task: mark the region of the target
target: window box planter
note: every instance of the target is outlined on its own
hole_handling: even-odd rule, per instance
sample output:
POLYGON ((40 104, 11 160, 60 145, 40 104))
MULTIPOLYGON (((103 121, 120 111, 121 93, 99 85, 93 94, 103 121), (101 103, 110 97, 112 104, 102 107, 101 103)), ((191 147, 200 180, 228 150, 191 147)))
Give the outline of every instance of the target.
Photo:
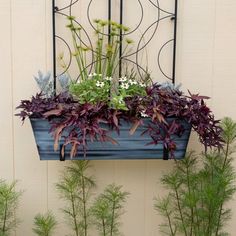
MULTIPOLYGON (((205 102, 208 97, 190 93, 186 95, 176 86, 170 82, 162 83, 154 82, 152 77, 147 71, 139 72, 134 68, 128 66, 128 61, 121 59, 126 57, 117 50, 123 45, 125 50, 130 47, 133 41, 120 35, 127 35, 128 28, 112 21, 95 20, 95 29, 96 42, 93 48, 85 46, 78 37, 82 28, 77 26, 76 16, 67 16, 68 23, 67 27, 71 31, 74 48, 73 55, 78 67, 72 75, 68 70, 68 66, 64 60, 63 53, 59 55, 58 60, 64 72, 56 77, 55 69, 53 78, 48 72, 45 76, 41 71, 35 79, 41 91, 27 100, 22 100, 18 108, 22 111, 18 114, 24 122, 25 118, 30 118, 40 158, 42 160, 89 159, 93 160, 106 159, 180 159, 184 157, 191 129, 198 133, 200 142, 206 147, 221 147, 222 143, 219 121, 215 119, 210 109, 205 102), (107 45, 107 41, 103 33, 107 27, 112 29, 109 42, 114 42, 107 45), (93 53, 95 57, 91 64, 87 65, 88 53, 93 53), (123 62, 125 67, 122 69, 123 62)), ((129 49, 124 51, 129 54, 129 49)))
MULTIPOLYGON (((145 118, 144 121, 144 125, 138 128, 133 135, 129 135, 129 131, 131 127, 130 123, 122 120, 120 126, 120 134, 113 130, 109 130, 109 136, 118 142, 116 145, 109 142, 102 142, 96 141, 87 143, 86 157, 81 149, 77 154, 73 159, 103 160, 124 159, 130 160, 135 159, 169 159, 170 157, 168 149, 164 149, 161 142, 157 145, 145 145, 151 142, 150 136, 146 134, 141 135, 145 131, 145 127, 151 122, 151 119, 145 118)), ((59 143, 60 148, 56 151, 54 151, 54 140, 49 131, 51 126, 47 120, 38 118, 30 118, 30 120, 36 143, 40 160, 70 160, 70 151, 71 145, 66 146, 64 158, 61 154, 61 148, 63 144, 63 139, 59 143)), ((180 137, 176 135, 172 136, 177 146, 173 156, 177 159, 182 159, 185 155, 186 150, 191 130, 191 125, 185 121, 180 121, 184 128, 184 132, 180 137)), ((105 129, 109 129, 108 125, 103 125, 105 129)), ((171 117, 167 121, 168 122, 172 121, 171 117)))

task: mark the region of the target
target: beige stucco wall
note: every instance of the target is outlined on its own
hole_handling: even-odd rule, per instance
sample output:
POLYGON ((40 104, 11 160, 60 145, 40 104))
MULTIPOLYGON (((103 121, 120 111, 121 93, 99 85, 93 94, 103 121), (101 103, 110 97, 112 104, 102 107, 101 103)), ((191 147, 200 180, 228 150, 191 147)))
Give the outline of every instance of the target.
MULTIPOLYGON (((18 186, 25 191, 20 206, 18 214, 22 221, 14 235, 21 236, 32 236, 31 229, 34 215, 39 212, 44 212, 48 209, 53 210, 57 214, 60 224, 56 235, 63 236, 68 233, 59 210, 61 203, 54 190, 54 185, 58 178, 59 171, 63 169, 64 163, 56 162, 39 162, 30 125, 26 122, 23 129, 18 118, 14 117, 15 108, 21 99, 28 97, 37 89, 32 77, 39 68, 46 71, 51 69, 51 45, 50 40, 51 0, 0 0, 0 28, 1 32, 0 41, 0 128, 1 132, 0 139, 0 177, 10 180, 16 179, 20 181, 18 186)), ((236 0, 181 0, 179 8, 179 18, 177 74, 177 81, 182 83, 184 88, 207 95, 212 97, 209 104, 218 118, 229 116, 236 120, 236 34, 236 0)), ((122 229, 125 236, 159 236, 158 227, 160 219, 153 210, 153 197, 163 192, 159 182, 160 176, 172 166, 173 162, 153 161, 93 161, 94 174, 97 178, 98 186, 98 192, 107 184, 113 182, 124 185, 125 189, 132 193, 127 204, 127 212, 124 216, 122 229)), ((230 204, 234 214, 228 227, 231 235, 235 235, 236 227, 236 200, 230 204)), ((196 149, 200 151, 200 147, 194 134, 189 145, 189 149, 196 149)))

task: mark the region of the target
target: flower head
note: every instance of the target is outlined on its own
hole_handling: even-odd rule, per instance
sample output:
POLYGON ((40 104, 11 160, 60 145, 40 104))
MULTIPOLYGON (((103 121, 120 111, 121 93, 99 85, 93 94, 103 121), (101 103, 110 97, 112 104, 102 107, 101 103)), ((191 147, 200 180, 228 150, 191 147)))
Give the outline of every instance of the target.
POLYGON ((104 79, 107 81, 111 81, 112 79, 112 77, 105 77, 104 79))
POLYGON ((127 78, 126 77, 123 77, 119 78, 119 81, 122 82, 126 82, 127 80, 127 78))
POLYGON ((141 111, 140 113, 142 117, 147 118, 145 117, 149 117, 146 113, 146 111, 141 111))
POLYGON ((128 89, 129 88, 129 84, 127 83, 122 83, 121 86, 122 89, 128 89))
POLYGON ((137 85, 137 81, 133 80, 129 80, 130 85, 137 85))
POLYGON ((97 81, 96 84, 97 87, 102 87, 100 88, 104 87, 105 83, 103 82, 97 81))

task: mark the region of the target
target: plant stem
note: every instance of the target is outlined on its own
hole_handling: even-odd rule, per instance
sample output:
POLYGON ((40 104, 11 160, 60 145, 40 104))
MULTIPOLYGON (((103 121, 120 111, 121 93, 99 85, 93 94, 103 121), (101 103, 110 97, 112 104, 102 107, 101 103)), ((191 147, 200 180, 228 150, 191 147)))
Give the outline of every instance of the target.
POLYGON ((177 202, 178 209, 180 214, 181 221, 183 226, 185 236, 188 236, 185 225, 184 221, 183 216, 182 210, 180 204, 180 200, 179 196, 178 191, 179 190, 175 189, 175 193, 177 202))
POLYGON ((8 206, 8 202, 6 199, 4 213, 4 217, 2 231, 4 234, 6 231, 6 224, 7 216, 8 206))
MULTIPOLYGON (((198 233, 200 231, 199 224, 200 226, 199 221, 199 217, 197 209, 197 206, 195 202, 194 210, 195 214, 194 214, 196 217, 197 231, 195 226, 194 227, 194 235, 198 235, 197 230, 198 230, 198 233)), ((196 195, 195 196, 195 191, 193 187, 192 191, 194 195, 194 199, 196 195)))
POLYGON ((166 214, 167 216, 170 229, 171 233, 171 236, 174 236, 175 235, 173 230, 171 221, 170 216, 170 215, 166 209, 166 214))
POLYGON ((115 201, 113 201, 112 212, 111 223, 110 236, 114 235, 113 234, 114 221, 115 209, 115 204, 116 206, 115 201))
MULTIPOLYGON (((223 208, 223 201, 221 204, 219 213, 217 223, 216 234, 214 235, 218 236, 219 232, 220 225, 222 212, 223 208)), ((230 142, 228 138, 226 144, 226 149, 224 162, 223 164, 222 171, 224 171, 225 167, 229 154, 229 148, 230 142)))
POLYGON ((85 186, 84 177, 82 174, 82 186, 83 202, 83 208, 84 224, 84 235, 87 236, 87 214, 86 203, 85 190, 85 186))
POLYGON ((103 217, 102 221, 103 231, 103 236, 107 236, 106 235, 105 222, 103 217))
MULTIPOLYGON (((187 181, 188 191, 189 197, 191 193, 190 186, 189 171, 189 166, 187 166, 187 181)), ((190 232, 190 236, 192 236, 193 224, 194 220, 193 219, 193 207, 192 206, 190 207, 191 213, 191 219, 190 232)))
POLYGON ((78 227, 76 216, 75 209, 75 200, 73 195, 71 192, 71 198, 72 210, 72 214, 74 222, 75 228, 76 236, 79 236, 78 227))

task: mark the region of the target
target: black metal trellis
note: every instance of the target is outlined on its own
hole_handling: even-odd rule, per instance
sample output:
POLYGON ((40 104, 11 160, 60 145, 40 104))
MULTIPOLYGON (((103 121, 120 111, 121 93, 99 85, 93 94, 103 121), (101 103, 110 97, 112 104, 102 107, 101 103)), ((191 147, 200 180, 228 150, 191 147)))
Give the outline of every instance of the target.
MULTIPOLYGON (((145 0, 157 9, 158 15, 157 20, 150 25, 142 34, 136 50, 128 55, 124 56, 122 54, 122 43, 119 50, 120 63, 119 61, 119 76, 123 75, 122 74, 122 61, 126 61, 132 63, 136 66, 138 71, 140 75, 146 72, 142 65, 138 63, 139 58, 139 54, 151 41, 156 33, 160 23, 165 20, 172 20, 173 28, 173 36, 166 42, 161 46, 158 52, 157 66, 164 77, 173 82, 171 83, 175 83, 176 79, 176 58, 177 36, 177 22, 178 4, 178 0, 173 0, 174 4, 174 12, 170 12, 166 10, 161 8, 160 4, 160 0, 145 0), (160 60, 163 49, 171 42, 173 43, 173 48, 172 69, 171 76, 168 76, 166 72, 162 68, 160 60), (141 42, 145 36, 145 34, 154 26, 154 32, 149 40, 143 45, 141 45, 141 42), (135 56, 136 61, 130 59, 130 56, 135 56), (161 18, 161 13, 166 14, 161 18)), ((72 9, 75 4, 79 3, 79 0, 70 0, 69 4, 63 7, 59 8, 57 5, 57 0, 52 0, 52 14, 53 36, 53 64, 54 86, 56 92, 56 79, 58 75, 57 72, 56 59, 57 61, 57 47, 56 40, 59 39, 65 44, 69 51, 70 55, 70 59, 67 68, 61 74, 65 73, 69 68, 71 64, 72 58, 72 52, 69 45, 65 39, 59 35, 57 35, 56 28, 56 19, 57 15, 68 16, 72 15, 72 9), (68 10, 68 13, 63 12, 68 10)), ((116 0, 119 1, 119 23, 121 24, 125 23, 123 18, 124 10, 124 0, 116 0)), ((138 0, 141 10, 141 19, 136 28, 131 30, 130 34, 138 29, 141 24, 142 24, 144 12, 143 6, 141 0, 138 0)), ((112 20, 112 0, 107 0, 108 8, 108 20, 112 20)), ((87 13, 87 17, 91 27, 94 27, 91 21, 90 16, 90 9, 91 5, 94 0, 88 1, 87 13)), ((88 34, 83 26, 79 22, 75 20, 75 21, 83 30, 89 42, 89 46, 92 48, 91 40, 88 34)), ((108 33, 108 43, 110 40, 111 26, 109 24, 108 33)), ((86 66, 92 70, 93 62, 93 57, 92 62, 86 66)), ((120 30, 120 40, 122 41, 124 35, 120 30)), ((80 38, 82 44, 87 45, 82 38, 80 38)))

